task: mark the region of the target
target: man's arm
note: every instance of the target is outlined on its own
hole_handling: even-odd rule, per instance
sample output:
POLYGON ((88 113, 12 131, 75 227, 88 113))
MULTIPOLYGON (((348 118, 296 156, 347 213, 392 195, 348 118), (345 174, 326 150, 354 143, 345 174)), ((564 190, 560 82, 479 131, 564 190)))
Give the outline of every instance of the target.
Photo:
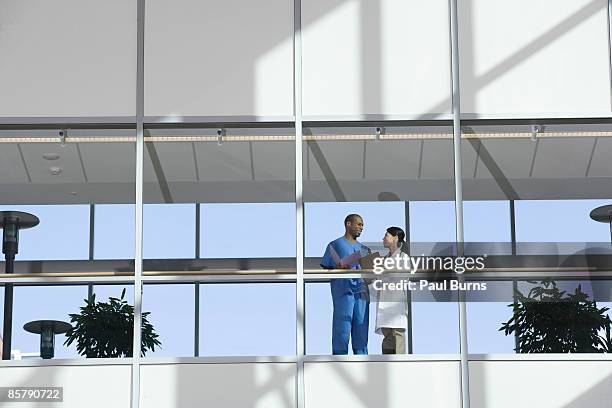
POLYGON ((347 267, 342 261, 338 255, 332 244, 333 243, 329 243, 321 261, 320 266, 325 269, 343 269, 347 267))

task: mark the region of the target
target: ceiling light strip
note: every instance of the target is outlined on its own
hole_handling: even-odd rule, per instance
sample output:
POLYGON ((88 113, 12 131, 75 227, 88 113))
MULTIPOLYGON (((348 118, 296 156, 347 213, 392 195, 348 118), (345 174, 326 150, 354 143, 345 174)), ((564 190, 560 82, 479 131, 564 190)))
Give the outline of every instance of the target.
MULTIPOLYGON (((368 141, 377 140, 377 136, 372 134, 324 134, 320 135, 303 135, 303 141, 368 141)), ((190 136, 178 135, 176 136, 153 136, 145 137, 146 142, 164 143, 181 142, 219 142, 219 136, 199 135, 190 136)), ((295 140, 295 136, 291 135, 230 135, 222 137, 224 142, 266 142, 289 141, 295 140)), ((378 140, 423 140, 430 139, 435 140, 452 139, 452 133, 406 133, 404 134, 384 134, 379 136, 378 140)), ((135 143, 136 139, 134 136, 101 136, 97 137, 73 136, 66 138, 66 143, 135 143)), ((462 139, 492 139, 533 138, 533 132, 484 132, 479 133, 462 133, 462 139)), ((570 138, 593 137, 612 137, 612 131, 585 131, 581 132, 543 132, 535 134, 539 138, 570 138)), ((60 143, 59 137, 0 137, 0 143, 60 143)))
MULTIPOLYGON (((585 131, 579 132, 575 131, 569 132, 549 132, 548 131, 535 133, 538 138, 561 138, 572 137, 576 138, 585 137, 612 137, 612 131, 585 131)), ((496 132, 484 133, 463 133, 461 137, 466 139, 475 138, 481 139, 488 138, 531 138, 535 134, 532 132, 496 132)))
MULTIPOLYGON (((296 136, 290 135, 224 135, 221 139, 225 142, 256 141, 294 141, 296 136)), ((218 142, 220 137, 216 135, 214 136, 151 136, 145 137, 145 142, 218 142)))
MULTIPOLYGON (((135 143, 136 139, 135 137, 127 136, 120 136, 110 137, 104 136, 106 137, 67 137, 64 143, 123 143, 128 142, 135 143)), ((60 139, 57 137, 0 137, 0 143, 60 143, 60 139)))

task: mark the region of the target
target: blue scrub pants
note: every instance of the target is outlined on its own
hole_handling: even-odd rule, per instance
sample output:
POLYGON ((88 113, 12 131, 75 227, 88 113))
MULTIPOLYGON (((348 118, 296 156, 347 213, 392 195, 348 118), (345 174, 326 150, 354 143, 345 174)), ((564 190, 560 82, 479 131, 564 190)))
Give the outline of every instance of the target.
POLYGON ((331 282, 331 288, 333 304, 332 343, 332 351, 334 355, 344 355, 348 354, 348 348, 349 338, 352 337, 352 348, 354 354, 368 354, 367 345, 368 341, 369 319, 369 296, 366 286, 364 291, 363 285, 356 286, 349 283, 349 279, 333 279, 331 282))

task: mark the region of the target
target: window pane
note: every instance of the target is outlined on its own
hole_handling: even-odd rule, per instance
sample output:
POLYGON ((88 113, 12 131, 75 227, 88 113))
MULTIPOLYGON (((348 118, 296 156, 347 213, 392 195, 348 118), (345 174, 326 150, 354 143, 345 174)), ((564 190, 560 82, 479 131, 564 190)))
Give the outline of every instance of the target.
POLYGON ((143 257, 149 259, 190 258, 195 258, 195 204, 145 204, 143 210, 144 223, 143 238, 143 257))
POLYGON ((465 242, 507 242, 511 240, 509 202, 507 201, 465 201, 463 211, 464 211, 465 237, 465 242))
MULTIPOLYGON (((306 349, 308 354, 382 353, 382 343, 387 327, 398 334, 389 337, 403 338, 406 344, 405 351, 397 341, 396 352, 410 352, 410 341, 414 341, 414 352, 445 353, 456 351, 458 343, 458 330, 448 331, 449 321, 457 323, 456 297, 435 301, 407 304, 408 293, 390 302, 378 299, 376 290, 369 288, 362 278, 342 278, 351 268, 338 269, 338 263, 329 249, 331 244, 339 260, 361 250, 357 243, 344 238, 345 232, 380 255, 389 255, 390 247, 382 242, 388 228, 393 226, 403 229, 404 248, 412 254, 453 253, 455 245, 455 214, 453 180, 452 129, 443 126, 377 127, 360 126, 350 127, 304 127, 303 170, 303 184, 305 205, 306 349), (345 217, 352 213, 360 214, 363 224, 358 231, 347 231, 344 223, 345 217), (385 321, 386 304, 395 302, 400 306, 393 316, 397 321, 385 321), (309 279, 309 275, 324 272, 321 263, 333 277, 322 282, 320 277, 309 279)), ((372 273, 371 269, 363 269, 364 274, 372 273)))
POLYGON ((295 285, 283 283, 267 284, 200 284, 200 356, 223 356, 244 355, 248 356, 295 355, 295 285))
POLYGON ((93 292, 95 295, 96 301, 101 302, 108 302, 110 297, 121 298, 122 291, 125 290, 124 298, 129 304, 134 305, 134 294, 133 285, 125 284, 126 285, 103 284, 97 284, 93 286, 93 292))
MULTIPOLYGON (((43 320, 57 320, 70 323, 69 313, 79 313, 80 307, 84 305, 84 301, 87 297, 87 286, 16 286, 14 289, 12 350, 17 350, 21 353, 32 353, 40 355, 40 335, 26 332, 23 327, 28 321, 43 320)), ((55 338, 55 358, 76 358, 80 357, 76 349, 76 342, 67 347, 63 345, 66 338, 64 334, 57 334, 55 338)))
POLYGON ((71 260, 88 259, 89 255, 89 205, 37 205, 33 206, 13 205, 0 206, 0 211, 20 211, 34 214, 41 220, 40 224, 33 228, 20 231, 19 236, 19 251, 17 259, 22 260, 71 260))
POLYGON ((416 201, 410 203, 410 221, 411 247, 412 253, 418 254, 435 255, 449 255, 454 253, 455 231, 455 205, 453 201, 416 201))
POLYGON ((206 258, 253 258, 276 257, 295 257, 295 203, 229 203, 227 204, 202 204, 201 229, 203 233, 201 240, 201 257, 206 258), (245 228, 246 238, 241 239, 235 235, 236 228, 245 228))
MULTIPOLYGON (((135 128, 128 125, 124 127, 88 125, 63 129, 58 126, 37 125, 31 127, 2 125, 0 131, 0 211, 25 212, 37 217, 40 223, 28 229, 22 228, 19 232, 19 246, 15 257, 14 272, 35 275, 41 273, 82 274, 86 272, 99 272, 105 274, 120 272, 129 274, 134 268, 133 254, 135 239, 133 217, 116 216, 115 206, 127 206, 134 213, 135 191, 135 128), (96 215, 97 205, 100 209, 96 215)), ((68 313, 78 313, 88 292, 84 286, 53 286, 43 288, 36 286, 17 286, 15 290, 13 339, 3 339, 15 349, 20 348, 28 352, 38 350, 38 338, 22 333, 25 320, 44 319, 50 317, 65 321, 69 319, 68 313)), ((56 357, 76 357, 74 346, 66 350, 58 336, 56 357)), ((14 218, 22 220, 24 215, 12 214, 14 218)), ((5 271, 7 265, 0 265, 0 270, 5 271)))
MULTIPOLYGON (((514 200, 517 247, 518 255, 548 255, 610 252, 610 232, 609 225, 591 220, 590 213, 594 208, 612 203, 610 180, 612 173, 609 157, 611 139, 605 135, 611 127, 601 124, 542 124, 536 125, 484 125, 464 127, 462 139, 464 199, 469 200, 465 204, 465 212, 468 213, 471 200, 485 201, 489 203, 514 200)), ((486 210, 479 208, 479 216, 465 219, 465 234, 488 218, 486 210)), ((499 216, 494 215, 493 219, 506 219, 499 208, 499 216)), ((507 231, 506 228, 488 228, 492 231, 507 231)))
POLYGON ((459 319, 456 293, 451 295, 449 291, 429 291, 425 289, 412 292, 412 314, 413 348, 415 354, 459 353, 459 319))
MULTIPOLYGON (((330 287, 330 283, 309 283, 305 285, 305 310, 306 350, 306 354, 311 355, 332 355, 332 323, 333 307, 330 287)), ((381 342, 382 338, 380 334, 376 333, 376 303, 370 301, 370 306, 368 336, 368 353, 374 355, 381 354, 381 342)))
POLYGON ((238 128, 220 129, 183 127, 185 128, 146 129, 143 194, 145 203, 144 216, 144 256, 151 260, 144 263, 144 269, 157 271, 202 270, 226 271, 230 273, 250 269, 275 271, 283 269, 293 272, 295 265, 295 230, 294 133, 293 128, 238 128))
POLYGON ((19 234, 19 250, 16 256, 15 270, 31 273, 44 272, 81 272, 85 270, 108 272, 117 270, 128 271, 133 270, 134 230, 135 174, 135 129, 98 128, 44 129, 32 129, 0 127, 0 137, 3 141, 0 151, 0 211, 20 211, 30 213, 39 218, 39 224, 29 229, 22 229, 19 234), (95 259, 114 259, 118 262, 97 263, 95 259), (71 261, 48 263, 44 261, 71 261), (23 261, 43 261, 37 263, 23 261))
POLYGON ((154 328, 155 333, 159 335, 158 339, 161 343, 161 347, 147 353, 146 357, 181 357, 194 355, 194 333, 195 325, 194 318, 195 314, 194 305, 195 293, 194 295, 195 284, 178 284, 168 285, 146 284, 143 291, 143 312, 150 312, 147 318, 154 328))
POLYGON ((509 201, 464 201, 463 206, 464 234, 464 240, 468 243, 466 249, 466 253, 473 254, 494 254, 499 255, 508 254, 512 254, 510 217, 510 205, 509 201))
MULTIPOLYGON (((612 303, 612 280, 587 279, 577 280, 566 280, 556 279, 545 282, 542 280, 518 281, 518 291, 523 295, 531 299, 531 308, 521 312, 522 316, 532 323, 528 330, 519 331, 518 336, 521 343, 520 353, 563 352, 601 352, 604 347, 594 335, 600 336, 609 349, 609 343, 604 340, 610 335, 606 333, 605 327, 611 327, 600 320, 606 316, 610 316, 610 310, 605 311, 601 309, 607 307, 612 303), (579 294, 580 301, 568 301, 570 296, 579 294), (539 288, 545 288, 544 296, 539 295, 537 291, 531 291, 539 288), (538 309, 533 308, 533 304, 538 304, 538 309), (535 318, 537 312, 541 319, 535 318), (557 335, 551 337, 552 332, 557 335)), ((508 313, 508 318, 512 317, 512 313, 508 313)))
MULTIPOLYGON (((5 290, 4 286, 1 286, 0 289, 0 327, 4 328, 4 296, 5 290)), ((2 353, 0 350, 0 358, 2 357, 2 353)))
POLYGON ((591 252, 609 252, 610 232, 609 225, 593 221, 589 216, 590 212, 598 207, 610 204, 612 200, 522 200, 516 202, 516 225, 517 241, 521 243, 517 249, 522 253, 528 254, 549 253, 556 253, 569 254, 587 250, 591 252), (542 244, 527 244, 532 242, 542 244))
POLYGON ((359 240, 372 248, 380 249, 382 239, 387 228, 391 226, 398 226, 403 227, 405 223, 405 208, 403 202, 356 202, 346 203, 314 202, 305 204, 305 242, 306 246, 305 257, 321 257, 324 253, 328 243, 344 234, 343 220, 350 213, 358 213, 362 216, 364 223, 364 228, 359 240))
POLYGON ((476 354, 499 353, 514 353, 515 343, 515 335, 510 335, 506 336, 503 331, 499 330, 504 322, 508 321, 512 315, 513 291, 513 282, 495 282, 489 281, 487 284, 487 291, 482 293, 482 298, 477 301, 473 301, 468 294, 467 312, 468 348, 470 353, 476 354))
POLYGON ((135 243, 134 239, 135 233, 135 206, 128 204, 112 204, 108 205, 95 205, 95 212, 94 254, 94 259, 130 259, 134 258, 135 243))

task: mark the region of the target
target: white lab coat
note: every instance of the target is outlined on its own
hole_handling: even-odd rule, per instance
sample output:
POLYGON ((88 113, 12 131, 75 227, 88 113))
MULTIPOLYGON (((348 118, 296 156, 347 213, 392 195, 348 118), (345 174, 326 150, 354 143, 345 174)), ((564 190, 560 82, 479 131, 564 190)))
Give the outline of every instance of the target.
MULTIPOLYGON (((400 292, 396 291, 375 290, 370 285, 371 293, 371 300, 377 302, 376 311, 376 318, 375 333, 383 335, 381 328, 402 328, 406 329, 408 324, 408 312, 407 293, 405 289, 400 292), (405 301, 399 301, 400 296, 405 301)), ((399 279, 385 279, 381 277, 382 282, 399 282, 399 279)), ((389 254, 388 257, 393 257, 400 253, 401 246, 393 254, 389 254)))

